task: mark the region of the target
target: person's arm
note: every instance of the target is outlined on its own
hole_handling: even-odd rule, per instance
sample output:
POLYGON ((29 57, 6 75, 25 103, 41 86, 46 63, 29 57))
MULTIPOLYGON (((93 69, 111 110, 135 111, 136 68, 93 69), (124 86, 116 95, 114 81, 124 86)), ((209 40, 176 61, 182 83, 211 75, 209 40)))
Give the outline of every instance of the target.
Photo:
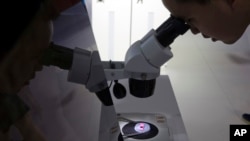
POLYGON ((9 131, 10 126, 14 124, 17 121, 23 117, 29 111, 29 107, 20 99, 18 95, 14 94, 10 94, 0 93, 0 131, 4 133, 9 131))

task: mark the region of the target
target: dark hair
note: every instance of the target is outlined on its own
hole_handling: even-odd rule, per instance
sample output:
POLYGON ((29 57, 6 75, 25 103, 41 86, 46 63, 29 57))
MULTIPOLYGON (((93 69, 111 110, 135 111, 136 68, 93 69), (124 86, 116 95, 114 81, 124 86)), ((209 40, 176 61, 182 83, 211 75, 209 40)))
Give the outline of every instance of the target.
POLYGON ((5 11, 1 10, 3 15, 1 19, 2 25, 2 29, 1 33, 3 37, 1 42, 0 53, 1 54, 3 54, 7 52, 12 49, 19 37, 24 31, 37 12, 40 7, 43 0, 5 0, 0 4, 8 10, 5 11))
POLYGON ((205 4, 211 1, 209 0, 175 0, 178 2, 186 2, 184 3, 189 2, 193 2, 201 4, 205 4))

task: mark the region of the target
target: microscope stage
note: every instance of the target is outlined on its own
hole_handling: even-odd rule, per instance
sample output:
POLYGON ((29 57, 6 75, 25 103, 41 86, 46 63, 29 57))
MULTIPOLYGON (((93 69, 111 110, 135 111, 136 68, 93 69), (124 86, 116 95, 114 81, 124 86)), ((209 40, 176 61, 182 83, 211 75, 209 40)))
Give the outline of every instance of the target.
POLYGON ((121 131, 124 138, 124 141, 136 141, 140 140, 155 141, 172 141, 171 136, 171 130, 168 126, 167 119, 163 114, 147 113, 119 113, 118 115, 118 119, 121 131))

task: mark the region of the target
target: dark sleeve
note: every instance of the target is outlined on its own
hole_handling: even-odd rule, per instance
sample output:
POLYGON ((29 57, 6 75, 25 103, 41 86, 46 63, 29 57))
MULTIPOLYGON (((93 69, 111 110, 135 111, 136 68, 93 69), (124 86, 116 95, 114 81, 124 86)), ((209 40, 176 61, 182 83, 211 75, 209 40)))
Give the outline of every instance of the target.
POLYGON ((0 131, 5 132, 7 132, 12 124, 13 124, 18 120, 22 118, 29 110, 28 106, 20 99, 18 95, 14 94, 4 94, 0 93, 0 131))

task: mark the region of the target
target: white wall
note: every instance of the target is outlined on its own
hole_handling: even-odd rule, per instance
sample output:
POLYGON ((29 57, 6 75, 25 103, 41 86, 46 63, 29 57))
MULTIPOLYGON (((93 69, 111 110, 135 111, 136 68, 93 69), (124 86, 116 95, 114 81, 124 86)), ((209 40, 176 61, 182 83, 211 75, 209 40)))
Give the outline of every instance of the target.
MULTIPOLYGON (((102 60, 111 60, 109 59, 115 60, 121 51, 121 50, 125 50, 129 45, 129 40, 130 28, 129 30, 130 22, 130 1, 128 0, 106 0, 103 2, 93 1, 92 16, 92 23, 93 29, 97 43, 100 54, 102 60)), ((120 60, 122 57, 118 57, 120 60)))
POLYGON ((157 0, 143 0, 142 2, 137 0, 104 0, 104 2, 93 1, 92 23, 95 36, 102 60, 113 60, 120 61, 124 60, 126 52, 130 45, 137 40, 141 39, 151 28, 156 28, 162 23, 169 17, 169 13, 164 7, 161 1, 157 0))

